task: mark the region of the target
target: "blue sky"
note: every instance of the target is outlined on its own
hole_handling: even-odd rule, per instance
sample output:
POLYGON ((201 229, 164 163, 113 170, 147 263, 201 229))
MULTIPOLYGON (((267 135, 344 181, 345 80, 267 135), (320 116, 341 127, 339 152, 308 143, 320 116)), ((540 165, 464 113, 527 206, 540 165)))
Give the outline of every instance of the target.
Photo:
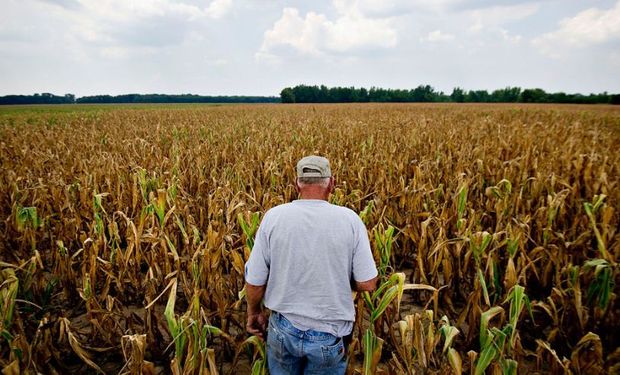
POLYGON ((31 94, 35 92, 72 93, 77 95, 137 93, 192 93, 208 95, 278 95, 283 87, 304 84, 398 88, 412 88, 424 83, 449 93, 455 85, 467 89, 494 89, 509 86, 540 87, 548 91, 582 92, 620 92, 620 1, 576 0, 525 1, 457 0, 334 0, 330 1, 206 0, 5 0, 0 5, 0 94, 31 94))

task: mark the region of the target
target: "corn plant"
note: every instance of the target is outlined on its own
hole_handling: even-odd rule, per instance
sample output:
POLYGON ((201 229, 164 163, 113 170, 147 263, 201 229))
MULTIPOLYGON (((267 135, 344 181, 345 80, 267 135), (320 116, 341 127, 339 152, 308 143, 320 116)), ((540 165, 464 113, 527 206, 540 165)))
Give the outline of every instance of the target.
POLYGON ((491 305, 489 294, 486 281, 484 274, 482 270, 482 260, 485 253, 493 238, 494 237, 486 231, 481 233, 476 233, 469 242, 472 254, 473 254, 476 266, 476 270, 477 280, 482 290, 485 303, 489 306, 491 305))
POLYGON ((170 292, 167 304, 164 313, 172 339, 171 345, 174 344, 175 350, 175 354, 173 359, 170 363, 172 374, 187 374, 210 375, 217 374, 217 370, 215 362, 214 351, 208 347, 208 338, 215 336, 221 336, 229 340, 232 340, 228 335, 218 328, 212 325, 206 324, 206 319, 201 312, 199 298, 196 292, 192 298, 190 308, 186 313, 179 317, 174 313, 175 308, 177 288, 177 282, 173 279, 171 282, 170 292))
POLYGON ((479 375, 484 374, 487 368, 492 362, 503 354, 505 340, 508 334, 509 329, 508 327, 503 330, 500 330, 494 327, 489 329, 489 323, 492 318, 504 312, 503 308, 496 306, 482 313, 480 319, 480 337, 479 341, 480 345, 480 355, 475 364, 474 374, 479 375))
POLYGON ((247 222, 242 213, 238 213, 237 219, 239 226, 240 226, 245 237, 245 243, 246 247, 250 250, 253 248, 255 235, 259 225, 260 219, 260 212, 253 212, 248 215, 249 217, 247 222))
POLYGON ((94 194, 93 199, 93 214, 95 221, 95 225, 94 227, 96 235, 105 237, 104 231, 105 225, 103 219, 103 215, 107 214, 103 207, 102 202, 103 197, 109 195, 105 193, 101 193, 99 194, 94 194))
POLYGON ((362 221, 366 226, 368 225, 370 221, 370 217, 372 214, 374 210, 374 201, 370 200, 364 208, 359 214, 360 218, 362 221))
POLYGON ((590 305, 594 301, 603 312, 608 308, 612 292, 614 288, 613 271, 612 266, 604 259, 594 259, 584 263, 584 271, 588 271, 592 272, 593 277, 588 288, 587 295, 588 302, 590 305))
POLYGON ((369 313, 369 326, 363 334, 362 343, 364 350, 364 365, 363 370, 364 374, 371 374, 375 372, 379 360, 381 356, 382 348, 384 340, 376 334, 379 320, 394 301, 396 305, 394 312, 396 316, 399 312, 402 298, 404 290, 424 290, 433 292, 433 299, 437 301, 437 294, 438 290, 430 286, 422 284, 405 284, 405 273, 394 273, 388 278, 372 293, 368 292, 362 293, 362 297, 365 303, 369 313))
POLYGON ((517 330, 517 325, 523 308, 526 307, 533 321, 533 316, 530 302, 528 297, 525 293, 525 288, 516 284, 508 294, 504 303, 510 302, 508 323, 510 327, 509 347, 511 350, 515 348, 515 341, 517 330))
POLYGON ((14 270, 10 268, 4 268, 0 273, 0 279, 3 283, 0 287, 0 336, 10 343, 13 338, 10 331, 13 320, 15 308, 15 302, 19 288, 19 280, 16 276, 14 270))
POLYGON ((243 342, 240 348, 241 350, 244 347, 251 345, 253 348, 253 362, 251 372, 252 375, 266 375, 269 373, 268 370, 266 346, 265 342, 256 336, 251 336, 243 342))
POLYGON ((391 303, 396 300, 397 304, 396 311, 399 310, 405 283, 405 275, 402 273, 396 273, 391 276, 373 292, 363 292, 362 296, 370 314, 370 323, 363 336, 364 360, 363 370, 364 374, 373 374, 380 359, 383 344, 383 340, 375 334, 375 324, 391 303))
POLYGON ((597 248, 602 259, 608 259, 609 256, 606 247, 605 240, 603 236, 597 227, 596 214, 601 208, 604 204, 604 201, 606 197, 603 193, 594 197, 593 201, 592 203, 588 202, 583 202, 584 209, 589 220, 593 231, 595 235, 597 243, 597 248))
POLYGON ((467 184, 463 184, 460 188, 457 197, 457 231, 460 231, 464 227, 466 220, 464 217, 466 212, 467 199, 468 193, 468 188, 467 184))
MULTIPOLYGON (((244 219, 243 213, 238 213, 237 219, 239 226, 240 226, 245 237, 244 258, 247 260, 254 245, 254 240, 260 221, 260 212, 255 212, 248 215, 248 220, 244 219)), ((243 269, 244 261, 237 252, 233 251, 232 253, 233 259, 233 265, 237 266, 239 274, 243 274, 245 273, 240 271, 243 269)), ((245 285, 238 294, 239 301, 245 298, 246 292, 245 285)))
POLYGON ((399 338, 396 348, 398 352, 400 360, 393 357, 392 362, 394 366, 399 372, 411 374, 427 370, 431 368, 431 362, 435 361, 435 352, 442 336, 444 340, 444 344, 440 354, 445 357, 449 365, 455 373, 460 374, 462 371, 462 362, 460 356, 457 351, 452 348, 453 341, 459 333, 458 329, 450 324, 448 319, 445 315, 440 319, 435 329, 434 314, 432 310, 427 310, 422 313, 415 313, 404 317, 404 319, 398 322, 399 338))
POLYGON ((36 244, 35 231, 41 227, 43 223, 37 212, 37 207, 25 207, 17 206, 17 211, 15 216, 16 222, 16 226, 18 231, 24 233, 27 237, 30 243, 31 250, 36 250, 36 244))
POLYGON ((384 230, 382 224, 381 226, 373 228, 376 248, 379 255, 379 265, 378 270, 379 274, 382 279, 391 271, 392 248, 395 241, 395 228, 390 225, 384 230))

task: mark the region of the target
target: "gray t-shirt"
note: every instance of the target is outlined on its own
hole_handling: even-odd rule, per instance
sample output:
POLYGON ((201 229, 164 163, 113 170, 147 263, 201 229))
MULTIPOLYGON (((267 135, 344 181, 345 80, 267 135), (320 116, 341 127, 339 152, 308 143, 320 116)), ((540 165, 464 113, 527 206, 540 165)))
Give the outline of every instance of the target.
POLYGON ((359 282, 367 281, 378 275, 372 255, 366 228, 357 214, 352 210, 320 200, 301 199, 275 207, 266 213, 257 232, 254 246, 245 268, 245 278, 248 283, 257 286, 267 285, 264 301, 265 306, 284 315, 297 328, 303 330, 311 329, 343 336, 351 332, 355 316, 350 283, 352 279, 359 282))

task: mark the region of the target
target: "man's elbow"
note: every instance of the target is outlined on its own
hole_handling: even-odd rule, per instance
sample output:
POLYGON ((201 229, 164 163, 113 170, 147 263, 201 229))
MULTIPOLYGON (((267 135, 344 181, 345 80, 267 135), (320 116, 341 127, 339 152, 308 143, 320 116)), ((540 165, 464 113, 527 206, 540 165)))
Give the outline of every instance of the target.
POLYGON ((355 286, 356 291, 361 292, 367 291, 370 292, 376 289, 377 285, 378 276, 366 281, 360 282, 356 281, 355 286))

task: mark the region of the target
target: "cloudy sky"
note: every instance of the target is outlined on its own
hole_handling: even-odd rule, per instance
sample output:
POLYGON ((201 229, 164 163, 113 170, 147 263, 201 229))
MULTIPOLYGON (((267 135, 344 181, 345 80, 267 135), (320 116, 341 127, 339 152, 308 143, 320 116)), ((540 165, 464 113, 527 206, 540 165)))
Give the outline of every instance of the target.
POLYGON ((0 5, 0 94, 31 94, 35 92, 72 93, 76 95, 138 93, 193 93, 207 95, 278 95, 283 87, 304 84, 398 88, 412 88, 424 83, 449 93, 455 85, 467 89, 494 89, 509 86, 540 87, 548 91, 582 92, 620 92, 620 0, 554 0, 542 1, 508 0, 335 0, 327 1, 237 0, 1 0, 0 5))

